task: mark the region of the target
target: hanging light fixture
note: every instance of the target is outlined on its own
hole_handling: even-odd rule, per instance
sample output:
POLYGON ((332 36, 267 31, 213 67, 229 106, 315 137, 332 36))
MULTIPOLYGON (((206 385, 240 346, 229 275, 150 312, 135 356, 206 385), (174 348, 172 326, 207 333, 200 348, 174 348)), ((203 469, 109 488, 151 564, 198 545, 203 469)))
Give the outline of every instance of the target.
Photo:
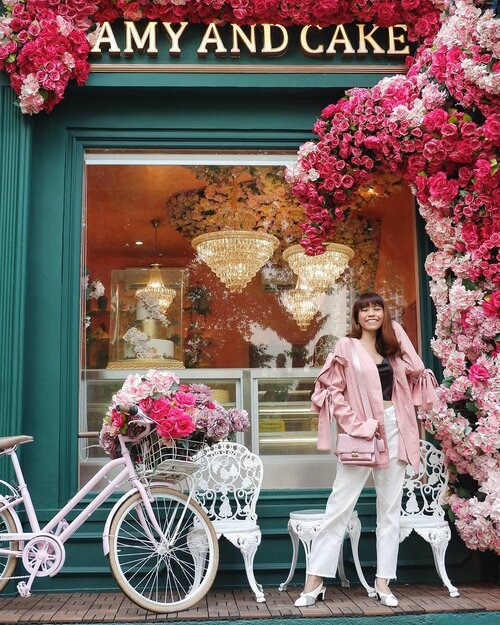
MULTIPOLYGON (((199 235, 192 240, 192 245, 203 262, 205 262, 231 292, 241 292, 263 266, 271 258, 280 241, 274 236, 264 232, 229 227, 228 229, 199 235)), ((237 205, 238 185, 250 181, 236 175, 232 182, 232 189, 231 198, 227 212, 227 222, 237 224, 241 216, 237 205)), ((243 218, 244 223, 248 218, 247 214, 243 218)), ((252 210, 246 209, 250 214, 252 210)))
POLYGON ((294 245, 284 250, 283 257, 297 275, 302 283, 313 290, 325 292, 330 288, 341 275, 354 255, 354 251, 349 247, 345 245, 334 243, 327 243, 325 253, 314 256, 308 256, 301 245, 294 245))
POLYGON ((287 311, 295 320, 301 330, 305 331, 316 314, 320 309, 322 300, 324 293, 310 288, 299 279, 295 288, 281 293, 281 302, 287 311))
MULTIPOLYGON (((155 301, 163 313, 167 310, 172 303, 176 295, 175 289, 168 287, 164 285, 161 273, 161 265, 157 263, 153 263, 150 270, 148 280, 146 287, 137 290, 135 294, 136 298, 140 300, 150 299, 155 301)), ((152 220, 151 223, 153 225, 155 236, 154 247, 155 257, 157 250, 157 229, 160 224, 160 220, 152 220)))
POLYGON ((142 300, 149 298, 156 301, 163 312, 167 310, 174 300, 176 293, 174 289, 165 286, 162 279, 160 264, 154 263, 151 267, 149 274, 147 286, 136 291, 136 298, 142 300))
POLYGON ((272 235, 263 232, 239 230, 228 230, 204 234, 194 238, 191 243, 198 255, 212 270, 231 292, 241 292, 273 254, 279 243, 278 239, 272 235))

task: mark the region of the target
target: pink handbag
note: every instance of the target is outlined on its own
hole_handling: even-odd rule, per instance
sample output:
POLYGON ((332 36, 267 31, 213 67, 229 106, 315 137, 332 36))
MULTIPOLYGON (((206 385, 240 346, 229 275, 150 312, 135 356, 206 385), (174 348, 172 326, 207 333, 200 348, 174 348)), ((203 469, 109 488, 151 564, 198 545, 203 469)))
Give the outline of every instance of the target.
MULTIPOLYGON (((385 444, 379 433, 375 432, 372 438, 368 439, 352 436, 346 433, 339 433, 337 440, 337 454, 339 461, 343 464, 347 464, 363 466, 373 466, 379 464, 379 454, 385 450, 385 444)), ((356 340, 352 338, 353 346, 353 350, 352 357, 358 380, 358 385, 366 417, 371 416, 372 413, 362 378, 362 374, 358 351, 359 348, 356 340)))
POLYGON ((347 464, 365 466, 372 466, 378 464, 379 460, 379 453, 385 450, 384 442, 377 432, 371 439, 358 438, 345 433, 339 433, 337 441, 337 454, 339 461, 343 464, 347 464))

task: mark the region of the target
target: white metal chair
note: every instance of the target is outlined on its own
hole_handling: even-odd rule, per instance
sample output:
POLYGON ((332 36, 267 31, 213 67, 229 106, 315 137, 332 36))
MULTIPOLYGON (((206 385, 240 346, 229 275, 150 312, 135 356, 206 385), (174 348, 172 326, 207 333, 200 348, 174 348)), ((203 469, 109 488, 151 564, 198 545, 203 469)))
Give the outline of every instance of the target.
MULTIPOLYGON (((295 572, 298 557, 299 539, 304 548, 307 574, 313 539, 323 523, 324 517, 324 510, 303 510, 291 512, 289 516, 288 529, 292 543, 292 561, 288 577, 279 587, 280 592, 285 590, 292 579, 295 572)), ((359 559, 358 546, 361 533, 361 523, 358 516, 357 511, 353 511, 346 530, 345 538, 349 537, 355 566, 358 578, 370 597, 376 597, 374 588, 369 585, 364 576, 359 559)), ((338 570, 341 581, 342 587, 349 587, 351 583, 346 579, 343 560, 343 543, 340 549, 338 565, 338 570)))
POLYGON ((443 583, 447 588, 451 597, 459 597, 458 588, 454 587, 448 577, 445 566, 445 555, 451 536, 449 524, 445 518, 445 513, 441 505, 442 499, 448 485, 448 473, 444 464, 444 454, 431 443, 426 441, 420 441, 420 464, 418 474, 408 465, 406 471, 400 521, 400 533, 399 537, 400 543, 414 531, 431 544, 436 570, 443 583))
POLYGON ((217 443, 198 459, 200 467, 194 472, 193 477, 196 485, 194 497, 205 510, 212 522, 218 538, 223 536, 241 551, 249 584, 258 602, 266 602, 262 586, 256 582, 253 569, 254 556, 261 541, 261 531, 257 523, 256 505, 260 492, 263 476, 263 465, 259 457, 240 444, 226 441, 222 441, 217 443))

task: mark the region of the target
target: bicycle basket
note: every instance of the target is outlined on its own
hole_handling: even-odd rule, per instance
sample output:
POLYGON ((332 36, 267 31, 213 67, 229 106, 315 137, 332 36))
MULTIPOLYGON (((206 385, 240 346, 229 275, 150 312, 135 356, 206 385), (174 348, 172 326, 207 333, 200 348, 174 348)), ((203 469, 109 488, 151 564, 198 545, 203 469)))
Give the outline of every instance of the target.
POLYGON ((155 431, 140 442, 134 462, 138 476, 149 481, 153 479, 171 482, 176 482, 193 473, 198 467, 196 459, 203 450, 205 446, 204 438, 200 440, 184 439, 174 439, 167 441, 159 437, 155 431))

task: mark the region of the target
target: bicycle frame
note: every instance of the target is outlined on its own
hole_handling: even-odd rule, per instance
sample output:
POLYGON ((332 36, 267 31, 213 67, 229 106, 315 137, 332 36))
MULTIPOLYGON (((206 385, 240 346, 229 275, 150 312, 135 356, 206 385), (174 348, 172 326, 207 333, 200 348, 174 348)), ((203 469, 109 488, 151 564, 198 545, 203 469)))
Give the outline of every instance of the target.
MULTIPOLYGON (((122 453, 122 457, 110 461, 104 465, 90 481, 82 487, 54 517, 41 527, 15 450, 17 446, 3 452, 10 456, 18 483, 18 489, 6 482, 0 481, 14 493, 19 496, 0 497, 0 511, 9 510, 13 516, 18 528, 22 528, 15 508, 23 502, 31 532, 2 533, 2 541, 17 541, 24 542, 43 534, 51 534, 56 536, 63 545, 101 505, 113 494, 118 487, 126 481, 130 481, 131 485, 125 496, 130 496, 136 492, 140 494, 151 523, 162 539, 165 537, 154 516, 147 490, 138 477, 126 444, 132 440, 120 435, 119 439, 122 453), (98 494, 87 504, 74 520, 69 523, 65 522, 65 516, 74 509, 102 478, 106 477, 110 471, 120 466, 124 467, 115 478, 98 494)), ((17 552, 0 548, 0 555, 15 555, 19 557, 22 553, 22 544, 17 552)), ((145 432, 133 442, 140 440, 149 434, 151 428, 146 428, 145 432)))

